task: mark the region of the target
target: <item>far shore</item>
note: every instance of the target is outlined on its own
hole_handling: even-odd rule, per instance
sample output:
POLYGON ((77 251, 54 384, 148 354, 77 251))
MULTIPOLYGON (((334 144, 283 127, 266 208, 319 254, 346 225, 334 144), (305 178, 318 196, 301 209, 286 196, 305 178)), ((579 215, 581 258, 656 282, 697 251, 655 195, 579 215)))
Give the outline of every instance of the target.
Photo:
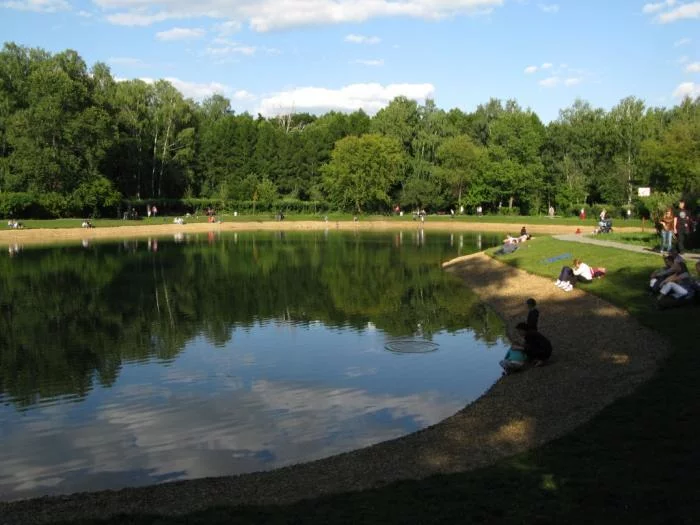
MULTIPOLYGON (((5 229, 0 231, 0 245, 23 244, 21 245, 58 243, 73 241, 146 237, 160 237, 183 233, 196 233, 238 231, 303 231, 336 230, 391 231, 417 229, 454 232, 501 232, 505 234, 518 235, 521 227, 525 224, 530 234, 570 234, 576 232, 578 226, 555 224, 527 224, 526 217, 525 220, 508 223, 446 221, 432 222, 428 220, 424 223, 410 220, 404 221, 371 220, 349 221, 264 221, 205 223, 196 223, 180 225, 172 224, 102 227, 90 229, 70 228, 5 229)), ((644 231, 639 227, 615 227, 617 232, 639 232, 644 231)), ((592 225, 583 223, 579 228, 582 234, 592 233, 592 225)))

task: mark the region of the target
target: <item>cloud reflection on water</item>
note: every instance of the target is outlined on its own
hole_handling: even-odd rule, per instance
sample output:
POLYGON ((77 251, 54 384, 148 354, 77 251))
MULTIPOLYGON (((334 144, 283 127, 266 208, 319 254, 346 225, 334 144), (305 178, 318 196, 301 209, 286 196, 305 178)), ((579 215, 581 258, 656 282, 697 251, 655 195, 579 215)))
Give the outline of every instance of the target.
POLYGON ((414 429, 430 425, 459 410, 461 403, 431 392, 402 396, 369 393, 363 390, 315 386, 296 383, 261 380, 253 382, 250 389, 242 390, 237 378, 231 378, 213 399, 197 399, 166 384, 150 389, 145 385, 130 385, 114 393, 114 400, 102 406, 90 421, 79 423, 71 422, 71 407, 63 404, 50 420, 31 421, 5 434, 0 455, 0 494, 4 500, 49 493, 58 493, 149 484, 164 480, 204 477, 267 469, 323 457, 397 437, 414 429), (136 390, 142 388, 143 400, 134 399, 136 390), (164 400, 155 405, 153 399, 164 400))

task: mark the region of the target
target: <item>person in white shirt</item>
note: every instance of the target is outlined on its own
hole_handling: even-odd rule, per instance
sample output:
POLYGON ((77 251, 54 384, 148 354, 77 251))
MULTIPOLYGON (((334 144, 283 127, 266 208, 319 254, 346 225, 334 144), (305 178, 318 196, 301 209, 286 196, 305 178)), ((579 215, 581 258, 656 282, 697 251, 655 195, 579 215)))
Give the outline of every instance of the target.
POLYGON ((567 292, 573 291, 574 283, 578 281, 583 282, 591 282, 595 276, 595 272, 590 266, 578 259, 573 259, 573 267, 564 266, 561 271, 559 277, 555 283, 556 286, 567 292))
POLYGON ((578 259, 574 259, 573 274, 580 279, 587 281, 593 281, 593 271, 590 266, 583 262, 578 259))

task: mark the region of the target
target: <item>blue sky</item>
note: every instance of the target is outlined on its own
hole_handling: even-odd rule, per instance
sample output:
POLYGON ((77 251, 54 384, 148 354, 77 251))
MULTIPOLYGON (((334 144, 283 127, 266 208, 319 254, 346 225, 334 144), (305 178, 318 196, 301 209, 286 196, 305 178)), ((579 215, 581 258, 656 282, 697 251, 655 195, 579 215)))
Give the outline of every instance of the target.
POLYGON ((365 110, 372 114, 400 93, 421 102, 432 96, 439 107, 471 111, 491 97, 517 99, 520 105, 534 109, 546 123, 557 118, 558 112, 579 97, 607 110, 629 94, 642 98, 651 106, 672 106, 685 95, 700 96, 700 1, 663 0, 648 2, 629 0, 337 0, 0 0, 0 40, 56 52, 75 48, 90 66, 98 61, 107 62, 116 78, 168 79, 186 95, 199 100, 217 91, 231 98, 233 109, 268 115, 290 111, 365 110))

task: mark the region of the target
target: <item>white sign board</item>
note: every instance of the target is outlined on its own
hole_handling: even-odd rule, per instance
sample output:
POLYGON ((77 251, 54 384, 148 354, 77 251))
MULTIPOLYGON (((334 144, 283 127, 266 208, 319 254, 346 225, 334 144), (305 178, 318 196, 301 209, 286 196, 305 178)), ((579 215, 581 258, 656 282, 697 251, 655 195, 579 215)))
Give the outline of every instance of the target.
POLYGON ((641 197, 649 197, 650 195, 650 188, 648 187, 639 187, 638 190, 638 196, 641 197))

